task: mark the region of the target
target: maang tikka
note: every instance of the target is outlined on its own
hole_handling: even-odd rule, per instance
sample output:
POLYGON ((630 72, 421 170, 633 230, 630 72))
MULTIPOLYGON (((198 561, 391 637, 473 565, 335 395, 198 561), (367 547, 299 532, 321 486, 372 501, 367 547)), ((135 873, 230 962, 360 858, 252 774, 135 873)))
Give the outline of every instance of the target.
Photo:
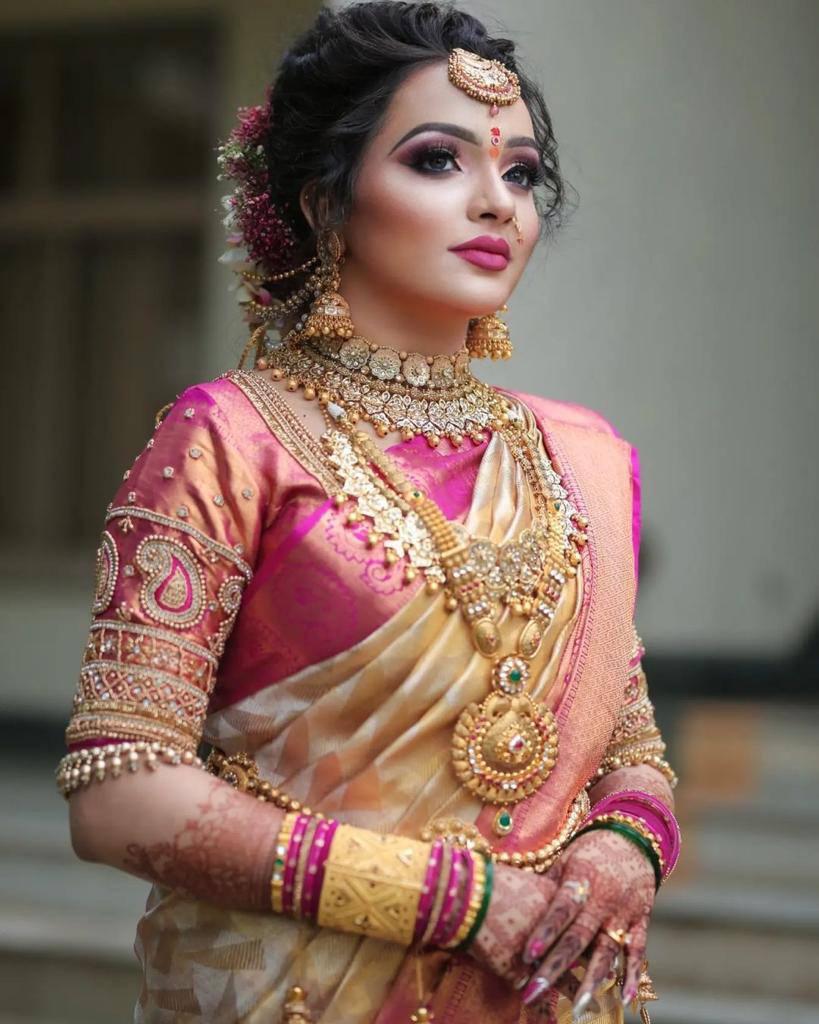
MULTIPOLYGON (((521 95, 518 76, 499 61, 457 48, 450 53, 448 63, 448 75, 450 82, 472 98, 489 105, 491 117, 496 116, 500 107, 514 103, 521 95)), ((471 320, 466 334, 466 347, 470 354, 477 358, 507 359, 513 354, 508 325, 496 313, 471 320)), ((498 152, 500 143, 500 129, 492 129, 491 142, 495 148, 489 151, 494 154, 498 152)), ((515 217, 515 225, 519 240, 521 232, 515 217)), ((507 311, 505 306, 497 312, 507 311)))

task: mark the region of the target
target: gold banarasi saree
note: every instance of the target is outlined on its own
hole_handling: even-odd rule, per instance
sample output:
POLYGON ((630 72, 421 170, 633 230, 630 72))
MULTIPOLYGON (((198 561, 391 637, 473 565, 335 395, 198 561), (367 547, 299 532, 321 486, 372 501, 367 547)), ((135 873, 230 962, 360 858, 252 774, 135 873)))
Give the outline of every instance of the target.
MULTIPOLYGON (((548 633, 531 665, 530 696, 555 712, 561 740, 557 765, 539 790, 515 807, 513 832, 501 840, 492 833, 493 812, 456 781, 450 759, 451 734, 461 710, 488 695, 487 663, 474 649, 461 615, 447 613, 442 594, 403 580, 401 563, 389 567, 361 541, 369 525, 349 526, 331 498, 340 487, 326 456, 263 373, 233 373, 183 393, 128 473, 111 508, 100 556, 94 634, 120 640, 116 655, 97 644, 85 667, 69 739, 149 735, 168 707, 167 690, 142 701, 121 689, 118 720, 101 694, 99 665, 108 657, 128 662, 122 648, 130 635, 167 649, 166 674, 180 736, 254 758, 262 777, 315 810, 367 829, 413 836, 444 817, 475 825, 497 850, 525 855, 551 842, 582 809, 586 789, 622 721, 624 694, 635 673, 633 618, 639 526, 639 483, 635 452, 599 415, 577 406, 515 394, 554 495, 589 519, 582 563, 564 588, 548 633), (147 544, 166 576, 122 572, 125 565, 144 565, 147 544), (183 652, 171 666, 171 648, 183 652)), ((156 886, 139 925, 136 949, 144 970, 137 1022, 279 1023, 288 989, 303 986, 314 1021, 324 1024, 406 1024, 417 1005, 413 954, 384 942, 347 935, 271 914, 231 912, 156 886)), ((500 433, 480 444, 431 450, 421 437, 389 449, 403 471, 471 534, 492 542, 501 561, 533 520, 529 486, 500 433)), ((535 1021, 538 1012, 522 1010, 518 995, 465 955, 455 957, 432 951, 421 956, 436 1024, 535 1021)))

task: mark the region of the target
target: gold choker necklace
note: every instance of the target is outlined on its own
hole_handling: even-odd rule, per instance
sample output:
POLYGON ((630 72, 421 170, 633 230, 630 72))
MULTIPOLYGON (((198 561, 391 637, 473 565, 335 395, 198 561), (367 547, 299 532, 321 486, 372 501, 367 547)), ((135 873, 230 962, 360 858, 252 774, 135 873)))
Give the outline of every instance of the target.
POLYGON ((294 392, 301 388, 307 401, 317 399, 324 405, 333 402, 343 407, 352 424, 360 420, 370 422, 378 435, 383 437, 395 431, 406 441, 421 433, 433 448, 445 437, 458 447, 468 435, 476 443, 483 442, 486 429, 497 430, 506 422, 508 403, 501 395, 471 374, 469 354, 464 348, 454 355, 426 356, 422 354, 401 352, 374 344, 359 336, 347 339, 297 336, 274 351, 266 361, 275 380, 285 380, 288 390, 294 392))

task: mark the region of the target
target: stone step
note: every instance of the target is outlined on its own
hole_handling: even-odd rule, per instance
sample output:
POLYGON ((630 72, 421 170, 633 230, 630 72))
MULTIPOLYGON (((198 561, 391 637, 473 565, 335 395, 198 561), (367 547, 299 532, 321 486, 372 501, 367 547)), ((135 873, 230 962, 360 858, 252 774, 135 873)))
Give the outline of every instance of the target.
MULTIPOLYGON (((699 985, 683 990, 668 988, 661 992, 659 1001, 648 1006, 652 1020, 658 1024, 819 1024, 819 1008, 813 1003, 787 999, 777 1000, 768 997, 750 998, 746 996, 732 996, 727 998, 723 993, 704 991, 699 985)), ((629 1014, 626 1019, 630 1022, 634 1019, 629 1014)))

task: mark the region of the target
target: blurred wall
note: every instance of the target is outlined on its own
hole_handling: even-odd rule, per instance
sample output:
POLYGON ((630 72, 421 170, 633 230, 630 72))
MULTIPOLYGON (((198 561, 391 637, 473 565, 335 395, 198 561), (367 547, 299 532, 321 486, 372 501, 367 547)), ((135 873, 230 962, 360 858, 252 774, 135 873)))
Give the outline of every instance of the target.
POLYGON ((811 511, 819 502, 816 399, 819 376, 819 116, 819 6, 812 0, 482 0, 464 5, 515 39, 544 90, 556 131, 563 171, 579 193, 579 207, 565 230, 533 262, 509 307, 516 357, 490 374, 499 383, 582 403, 601 411, 641 451, 645 548, 637 624, 650 652, 783 654, 800 641, 819 612, 819 549, 811 511))

